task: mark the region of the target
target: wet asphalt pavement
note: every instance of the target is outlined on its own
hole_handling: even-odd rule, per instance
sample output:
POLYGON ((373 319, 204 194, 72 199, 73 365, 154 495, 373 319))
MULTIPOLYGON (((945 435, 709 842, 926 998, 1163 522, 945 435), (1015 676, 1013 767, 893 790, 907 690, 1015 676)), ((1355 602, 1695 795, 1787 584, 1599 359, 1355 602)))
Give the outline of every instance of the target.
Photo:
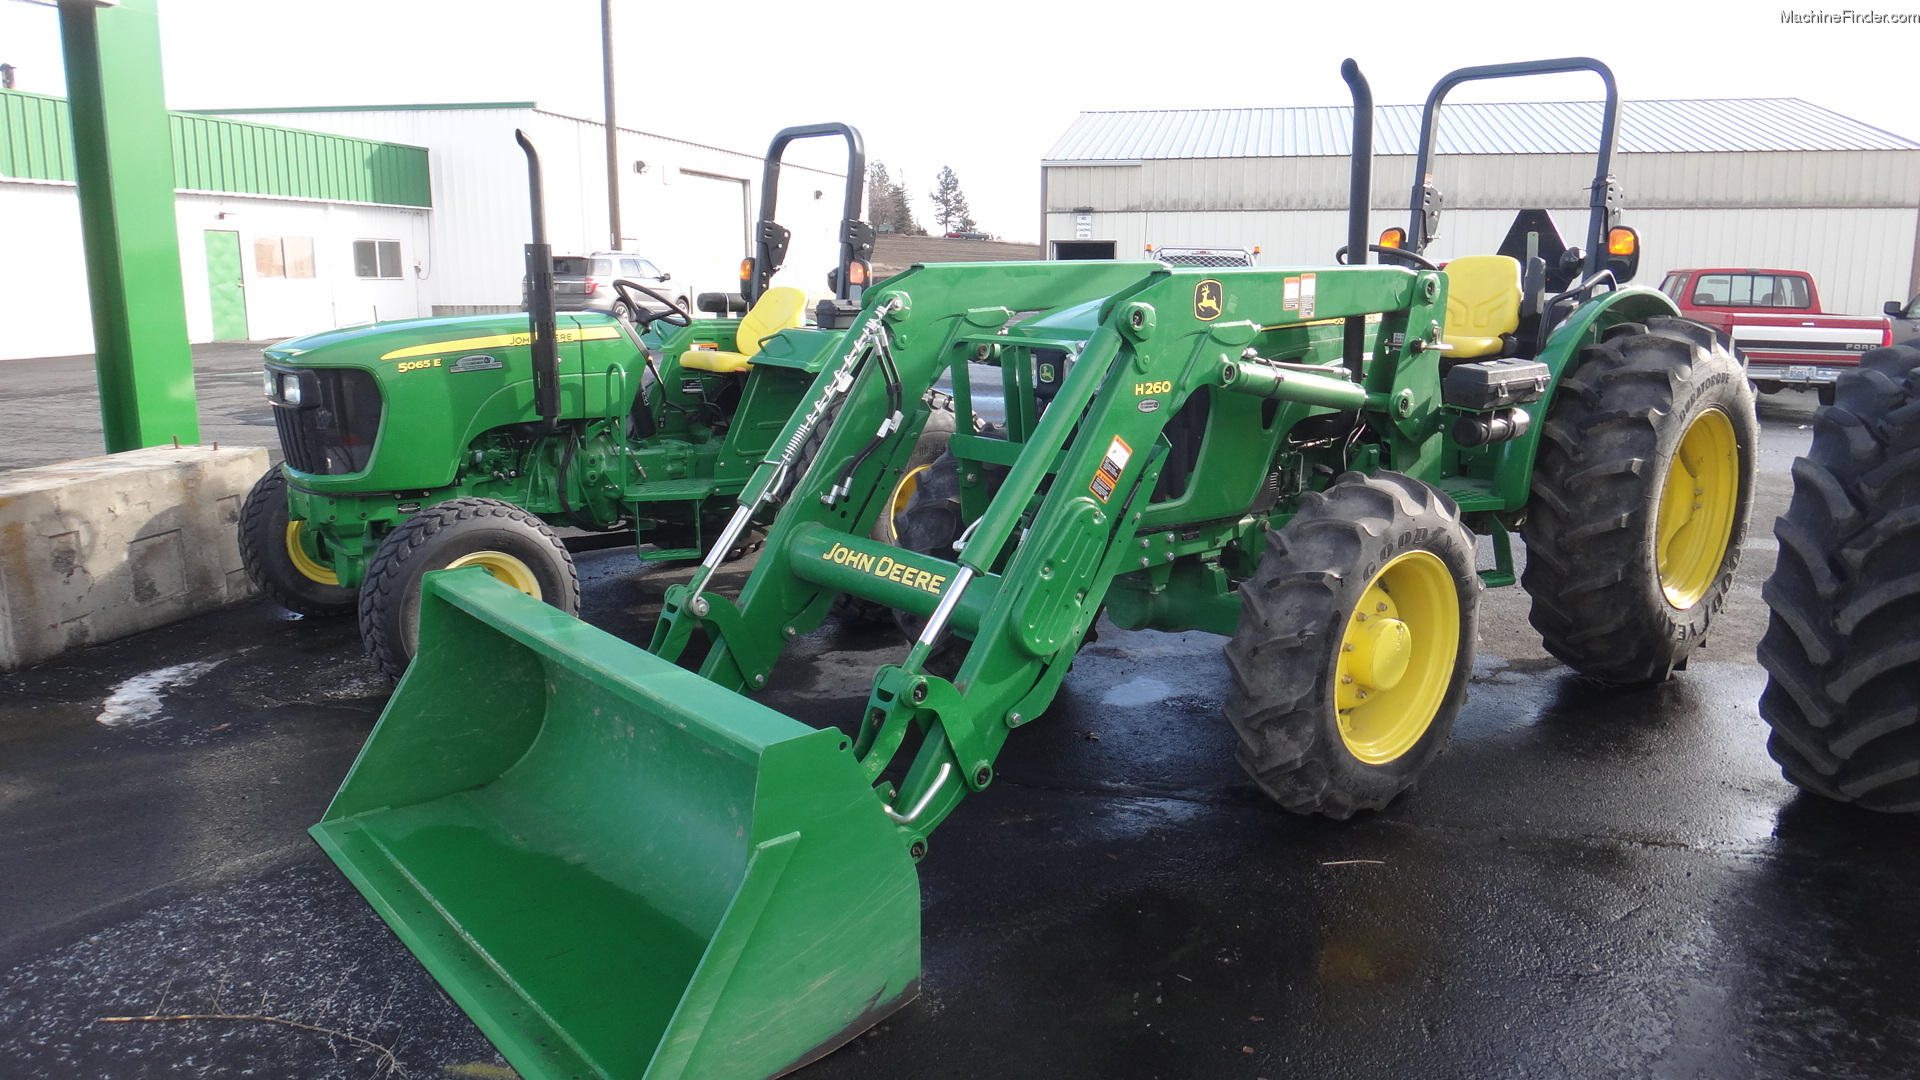
MULTIPOLYGON (((1009 740, 994 787, 969 799, 937 833, 922 869, 924 994, 867 1036, 798 1074, 812 1080, 1016 1076, 1073 1078, 1494 1077, 1908 1077, 1920 1066, 1920 820, 1871 816, 1796 795, 1765 754, 1754 647, 1766 623, 1758 587, 1772 567, 1770 524, 1786 503, 1788 463, 1809 441, 1810 402, 1786 395, 1763 400, 1762 480, 1740 586, 1692 668, 1656 689, 1624 694, 1586 684, 1543 653, 1518 588, 1486 593, 1477 673, 1450 750, 1391 808, 1344 823, 1294 817, 1271 805, 1232 762, 1220 637, 1107 631, 1082 653, 1052 710, 1009 740)), ((388 689, 359 653, 352 620, 303 620, 261 602, 63 657, 0 682, 0 1077, 373 1077, 395 1062, 413 1077, 510 1077, 502 1060, 306 836, 377 717, 388 689), (101 1017, 210 1013, 271 1017, 336 1034, 257 1019, 101 1023, 101 1017)), ((873 668, 900 651, 887 631, 829 623, 791 648, 763 701, 816 725, 857 714, 873 668)), ((662 590, 685 570, 643 570, 623 551, 581 557, 587 619, 630 640, 645 639, 662 590)))

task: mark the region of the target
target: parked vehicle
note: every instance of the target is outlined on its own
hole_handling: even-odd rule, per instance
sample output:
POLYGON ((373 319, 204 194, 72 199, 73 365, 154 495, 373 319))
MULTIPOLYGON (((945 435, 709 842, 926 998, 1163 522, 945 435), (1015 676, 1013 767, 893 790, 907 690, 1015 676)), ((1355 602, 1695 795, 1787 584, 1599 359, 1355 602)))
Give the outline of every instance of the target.
MULTIPOLYGON (((554 309, 559 312, 594 311, 610 314, 629 323, 635 323, 643 313, 659 314, 670 307, 688 309, 687 298, 668 286, 673 276, 649 260, 632 253, 605 251, 582 255, 556 255, 552 257, 554 309), (612 286, 616 279, 629 281, 673 301, 669 304, 643 294, 623 293, 612 286)), ((527 310, 528 280, 523 276, 523 310, 527 310)))
POLYGON ((1920 294, 1907 301, 1888 301, 1884 306, 1883 310, 1892 323, 1893 343, 1904 343, 1920 337, 1920 294))
MULTIPOLYGON (((701 293, 702 319, 654 294, 641 282, 616 277, 608 287, 633 314, 630 324, 597 312, 553 313, 544 279, 532 287, 533 312, 418 319, 339 329, 283 342, 266 350, 265 381, 286 462, 262 475, 243 505, 239 541, 243 565, 264 594, 308 616, 358 613, 365 646, 382 671, 398 679, 414 655, 423 577, 448 566, 477 565, 568 614, 578 612, 578 582, 570 552, 628 545, 646 562, 696 559, 707 547, 845 329, 842 311, 857 311, 871 253, 871 230, 859 218, 865 152, 858 132, 842 123, 781 130, 768 150, 756 251, 743 270, 743 294, 701 293), (805 289, 770 284, 784 260, 790 234, 774 218, 782 153, 796 138, 842 137, 850 148, 835 298, 820 303, 807 326, 805 289), (564 526, 582 533, 563 541, 552 530, 564 526)), ((526 263, 537 279, 555 262, 545 242, 538 158, 525 136, 534 236, 526 263)), ((945 445, 937 423, 923 458, 930 461, 945 445)), ((751 546, 730 541, 722 556, 751 546)))
POLYGON ((1607 197, 1619 94, 1597 60, 1573 59, 1456 70, 1429 96, 1414 176, 1426 175, 1443 92, 1458 81, 1591 70, 1608 90, 1589 219, 1571 247, 1540 208, 1523 211, 1497 253, 1454 259, 1443 272, 1423 256, 1439 206, 1415 187, 1411 226, 1388 266, 1368 261, 1371 97, 1351 60, 1343 68, 1356 102, 1348 264, 1213 269, 1113 260, 918 265, 868 292, 784 431, 767 446, 728 526, 690 582, 671 586, 645 652, 468 569, 434 575, 423 590, 421 651, 314 836, 525 1078, 744 1080, 781 1076, 841 1046, 913 998, 920 988, 920 879, 934 830, 975 792, 991 799, 998 753, 1044 715, 1100 612, 1124 628, 1228 634, 1226 720, 1252 779, 1288 809, 1340 818, 1388 804, 1438 755, 1468 691, 1482 586, 1516 584, 1508 530, 1523 527, 1529 555, 1523 581, 1548 649, 1591 679, 1632 684, 1664 681, 1703 641, 1741 558, 1754 476, 1756 420, 1738 361, 1657 291, 1631 287, 1638 241, 1607 197), (914 615, 916 643, 876 673, 868 699, 817 729, 753 699, 788 643, 818 626, 843 592, 914 615), (869 530, 897 507, 940 380, 951 384, 959 427, 897 515, 898 540, 874 541, 869 530), (776 507, 757 566, 734 595, 714 589, 719 553, 776 507), (975 424, 986 398, 1003 403, 1004 425, 975 424), (1489 538, 1494 566, 1476 562, 1476 535, 1489 538))
POLYGON ((1891 325, 1886 317, 1837 315, 1823 312, 1812 277, 1801 270, 1711 268, 1670 271, 1659 288, 1677 303, 1683 315, 1726 334, 1747 365, 1748 377, 1761 392, 1774 393, 1786 387, 1816 390, 1822 404, 1832 404, 1836 377, 1843 371, 1858 367, 1861 354, 1892 342, 1891 325))

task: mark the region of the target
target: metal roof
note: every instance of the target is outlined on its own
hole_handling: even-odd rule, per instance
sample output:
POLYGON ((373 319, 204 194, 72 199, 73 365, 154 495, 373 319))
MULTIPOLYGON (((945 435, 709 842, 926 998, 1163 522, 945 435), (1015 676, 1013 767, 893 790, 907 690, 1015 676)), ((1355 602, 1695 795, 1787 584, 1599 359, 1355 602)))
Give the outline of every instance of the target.
MULTIPOLYGON (((1049 164, 1195 158, 1347 156, 1350 144, 1351 106, 1082 112, 1044 159, 1049 164)), ((1920 144, 1793 97, 1735 99, 1622 101, 1618 150, 1627 153, 1766 151, 1920 150, 1920 144)), ((1599 100, 1444 105, 1437 140, 1440 153, 1489 154, 1591 153, 1597 146, 1602 110, 1599 100)), ((1412 156, 1417 151, 1421 105, 1390 105, 1375 108, 1375 154, 1412 156)))

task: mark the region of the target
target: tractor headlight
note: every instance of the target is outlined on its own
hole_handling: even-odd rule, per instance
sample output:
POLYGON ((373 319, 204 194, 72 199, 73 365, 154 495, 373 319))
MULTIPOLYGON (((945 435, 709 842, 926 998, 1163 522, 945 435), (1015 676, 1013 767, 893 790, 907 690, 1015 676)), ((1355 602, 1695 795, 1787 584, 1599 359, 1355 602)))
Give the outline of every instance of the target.
POLYGON ((282 381, 282 397, 290 406, 300 406, 302 402, 301 381, 297 374, 289 374, 282 381))
POLYGON ((265 395, 270 398, 274 397, 277 389, 276 382, 276 373, 270 369, 263 370, 263 387, 265 395))

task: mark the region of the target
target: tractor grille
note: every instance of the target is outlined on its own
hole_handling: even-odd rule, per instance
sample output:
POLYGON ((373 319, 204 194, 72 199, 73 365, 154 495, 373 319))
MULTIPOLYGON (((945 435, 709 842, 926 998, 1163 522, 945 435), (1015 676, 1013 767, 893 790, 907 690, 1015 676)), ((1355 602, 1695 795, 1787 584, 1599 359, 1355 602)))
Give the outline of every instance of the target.
POLYGON ((303 390, 303 405, 295 408, 275 401, 274 412, 278 434, 286 461, 294 470, 321 475, 341 475, 361 472, 369 466, 379 430, 383 406, 376 379, 370 372, 347 369, 308 369, 297 372, 303 390))
POLYGON ((1156 254, 1160 260, 1170 265, 1196 267, 1242 267, 1255 265, 1256 261, 1252 252, 1242 249, 1160 248, 1156 254))

